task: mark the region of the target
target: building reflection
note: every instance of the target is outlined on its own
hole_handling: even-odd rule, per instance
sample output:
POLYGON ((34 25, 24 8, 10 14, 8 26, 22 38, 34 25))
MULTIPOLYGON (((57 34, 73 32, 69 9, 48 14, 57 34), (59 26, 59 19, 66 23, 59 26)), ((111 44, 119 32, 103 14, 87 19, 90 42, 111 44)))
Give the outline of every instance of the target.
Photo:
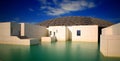
POLYGON ((43 43, 39 45, 26 46, 16 45, 0 45, 0 61, 59 61, 57 60, 64 61, 120 61, 120 58, 111 58, 105 57, 100 53, 98 44, 96 43, 80 42, 58 42, 54 43, 43 43))
POLYGON ((29 57, 29 50, 30 46, 26 46, 16 45, 0 45, 0 60, 3 61, 20 61, 27 60, 29 57))
MULTIPOLYGON (((99 58, 98 44, 96 43, 84 43, 80 42, 82 43, 78 42, 58 42, 54 43, 45 43, 41 44, 42 49, 41 47, 40 52, 43 52, 43 55, 41 56, 45 56, 41 58, 45 58, 44 57, 50 60, 54 60, 52 59, 56 60, 54 59, 59 59, 63 61, 68 60, 79 60, 92 61, 96 61, 97 59, 97 61, 101 58, 99 58)), ((39 55, 41 55, 40 53, 39 55)))

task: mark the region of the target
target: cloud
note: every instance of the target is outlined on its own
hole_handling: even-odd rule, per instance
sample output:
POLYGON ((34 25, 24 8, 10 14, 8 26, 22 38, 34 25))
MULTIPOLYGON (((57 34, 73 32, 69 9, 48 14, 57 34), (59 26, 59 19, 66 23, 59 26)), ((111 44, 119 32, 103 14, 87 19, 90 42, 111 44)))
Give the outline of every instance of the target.
POLYGON ((72 1, 64 2, 60 4, 61 8, 68 11, 74 11, 83 10, 88 8, 92 8, 96 6, 95 5, 93 2, 88 2, 84 0, 85 1, 81 0, 83 1, 72 1))
POLYGON ((63 0, 63 2, 68 2, 70 0, 63 0))
POLYGON ((58 0, 53 0, 54 5, 55 4, 58 4, 58 0))
MULTIPOLYGON (((54 3, 49 2, 49 0, 38 0, 38 1, 41 5, 50 5, 54 3)), ((53 0, 50 0, 53 1, 53 0)), ((55 2, 55 1, 54 1, 55 2)), ((55 4, 55 3, 54 4, 55 4)))
POLYGON ((50 11, 45 12, 49 15, 60 15, 65 13, 69 13, 68 12, 62 9, 49 7, 48 10, 50 11))
POLYGON ((73 1, 74 2, 69 2, 61 3, 60 5, 62 9, 69 11, 76 11, 80 9, 81 8, 79 2, 73 1))
POLYGON ((45 4, 47 3, 47 0, 38 0, 40 3, 45 4))
POLYGON ((34 10, 35 9, 29 8, 28 10, 33 12, 34 10))
MULTIPOLYGON (((61 2, 57 0, 52 0, 52 1, 55 6, 53 6, 46 4, 47 5, 41 6, 41 8, 42 10, 47 9, 45 12, 46 14, 51 15, 60 15, 68 13, 75 11, 82 11, 83 10, 92 8, 96 6, 94 2, 89 1, 85 0, 74 0, 76 1, 68 0, 62 0, 61 2)), ((47 3, 47 0, 45 0, 46 2, 47 3)), ((50 1, 49 3, 51 3, 50 1)))
POLYGON ((93 2, 90 2, 88 6, 88 8, 92 8, 96 6, 95 5, 93 2))

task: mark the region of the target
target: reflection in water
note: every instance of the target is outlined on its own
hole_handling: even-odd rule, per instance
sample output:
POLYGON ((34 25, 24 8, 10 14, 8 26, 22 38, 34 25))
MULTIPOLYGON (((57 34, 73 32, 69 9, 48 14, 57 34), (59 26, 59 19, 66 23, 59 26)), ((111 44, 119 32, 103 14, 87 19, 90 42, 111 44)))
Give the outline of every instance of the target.
POLYGON ((120 61, 120 58, 109 58, 103 57, 101 53, 99 51, 98 44, 94 43, 88 43, 78 42, 80 43, 76 42, 58 42, 56 43, 45 43, 40 45, 28 46, 11 45, 0 45, 0 61, 120 61))
POLYGON ((0 45, 0 61, 20 61, 27 60, 29 57, 28 58, 29 54, 29 46, 25 46, 15 45, 0 45))

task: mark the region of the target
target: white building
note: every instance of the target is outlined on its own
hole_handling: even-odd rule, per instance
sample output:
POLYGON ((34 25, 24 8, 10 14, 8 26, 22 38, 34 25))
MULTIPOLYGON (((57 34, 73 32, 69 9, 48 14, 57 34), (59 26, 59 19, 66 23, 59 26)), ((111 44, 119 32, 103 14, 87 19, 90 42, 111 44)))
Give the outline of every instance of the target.
POLYGON ((55 37, 57 41, 77 41, 90 42, 97 42, 98 40, 98 25, 79 25, 75 26, 49 26, 48 29, 50 38, 51 37, 55 37))
POLYGON ((53 38, 51 37, 56 38, 56 41, 67 41, 68 40, 67 35, 67 29, 66 31, 67 27, 65 26, 50 26, 47 28, 49 32, 49 37, 53 38))

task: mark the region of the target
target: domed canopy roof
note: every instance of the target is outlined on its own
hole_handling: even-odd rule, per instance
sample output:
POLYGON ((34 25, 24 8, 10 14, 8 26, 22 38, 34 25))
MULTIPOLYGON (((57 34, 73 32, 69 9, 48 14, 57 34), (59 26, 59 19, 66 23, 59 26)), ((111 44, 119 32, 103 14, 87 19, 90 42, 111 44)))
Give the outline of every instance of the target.
POLYGON ((98 25, 100 27, 106 27, 112 25, 112 23, 107 21, 102 20, 97 18, 86 17, 76 16, 68 16, 70 17, 65 17, 57 18, 50 20, 45 21, 40 23, 39 25, 48 27, 49 26, 67 26, 80 25, 98 25))

